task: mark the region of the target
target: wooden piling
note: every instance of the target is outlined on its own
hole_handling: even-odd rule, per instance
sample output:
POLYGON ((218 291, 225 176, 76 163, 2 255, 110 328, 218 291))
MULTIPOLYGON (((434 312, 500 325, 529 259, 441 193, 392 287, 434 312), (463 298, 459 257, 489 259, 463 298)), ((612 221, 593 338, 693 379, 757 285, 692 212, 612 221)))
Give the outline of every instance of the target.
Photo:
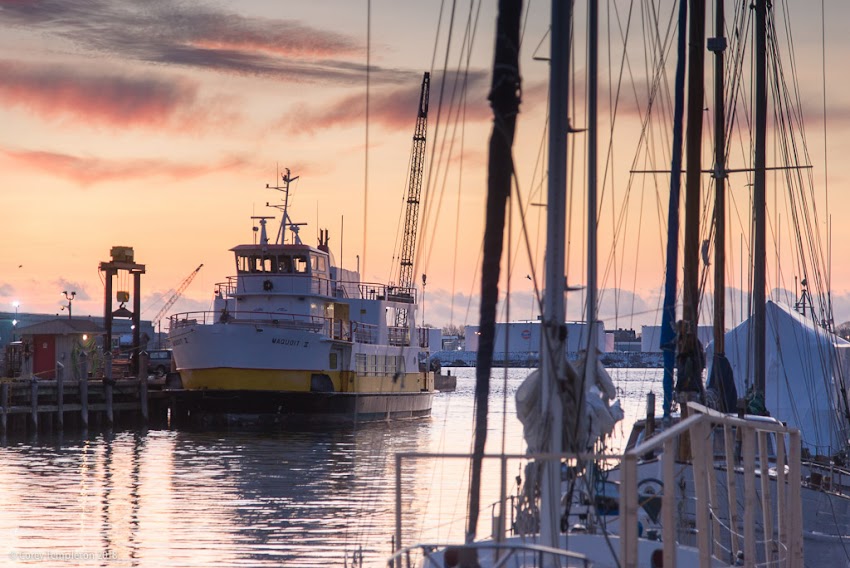
POLYGON ((31 386, 30 394, 31 400, 31 423, 33 430, 37 432, 38 426, 38 382, 36 376, 31 376, 30 382, 31 386))
POLYGON ((7 382, 3 382, 0 386, 0 401, 2 413, 0 416, 0 430, 4 435, 7 431, 8 410, 9 402, 9 385, 7 382))
POLYGON ((105 375, 103 380, 106 411, 106 421, 108 427, 112 427, 114 423, 113 402, 113 387, 115 382, 113 378, 112 358, 110 353, 107 353, 105 359, 105 375))
POLYGON ((81 417, 81 426, 83 430, 87 430, 89 422, 88 407, 88 363, 85 351, 80 352, 80 375, 78 383, 81 408, 80 419, 81 417))
POLYGON ((56 384, 57 392, 57 410, 56 419, 57 421, 56 426, 60 432, 64 430, 64 382, 65 368, 62 363, 58 363, 57 368, 56 384))
POLYGON ((159 423, 161 415, 168 405, 168 394, 160 390, 160 381, 151 382, 143 371, 137 379, 128 377, 116 379, 113 375, 119 370, 108 356, 105 360, 104 375, 98 373, 97 382, 89 382, 88 377, 88 362, 85 357, 81 357, 73 368, 58 362, 55 378, 46 378, 28 374, 15 381, 0 382, 0 439, 6 434, 22 431, 34 436, 40 432, 56 431, 61 434, 68 428, 85 432, 91 427, 109 429, 122 421, 121 411, 126 411, 127 418, 143 418, 148 426, 152 421, 159 423))
POLYGON ((140 353, 139 360, 139 371, 138 375, 139 379, 139 392, 141 416, 145 424, 147 424, 149 419, 148 398, 148 375, 147 371, 148 363, 148 353, 144 351, 140 353))

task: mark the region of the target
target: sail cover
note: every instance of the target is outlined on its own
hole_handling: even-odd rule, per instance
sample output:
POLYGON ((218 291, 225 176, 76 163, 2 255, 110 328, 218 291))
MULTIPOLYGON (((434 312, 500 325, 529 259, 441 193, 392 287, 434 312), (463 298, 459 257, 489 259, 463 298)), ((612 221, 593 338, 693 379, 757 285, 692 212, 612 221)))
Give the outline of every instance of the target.
MULTIPOLYGON (((580 423, 582 431, 578 432, 579 438, 575 446, 587 450, 599 439, 611 434, 617 422, 623 419, 624 413, 619 400, 610 401, 616 397, 616 388, 607 371, 597 360, 596 372, 592 374, 591 383, 585 385, 585 390, 583 410, 584 416, 580 423)), ((540 412, 541 376, 539 370, 533 370, 518 388, 515 396, 518 418, 523 426, 529 453, 545 452, 549 425, 545 416, 540 412)), ((576 384, 580 383, 579 377, 583 377, 586 358, 582 356, 577 363, 574 371, 565 359, 558 373, 558 377, 567 377, 576 384)), ((570 447, 568 437, 575 435, 568 427, 570 412, 565 411, 563 451, 568 451, 570 447)), ((564 388, 560 389, 565 409, 572 409, 564 388)))
MULTIPOLYGON (((808 318, 783 305, 769 300, 766 304, 766 365, 765 406, 772 416, 801 431, 804 447, 812 454, 831 455, 846 448, 848 430, 846 399, 844 389, 849 370, 848 359, 850 343, 817 326, 808 318)), ((726 355, 733 369, 738 396, 744 396, 753 383, 753 350, 752 325, 751 318, 726 333, 726 355)), ((713 344, 710 348, 713 356, 713 344)))

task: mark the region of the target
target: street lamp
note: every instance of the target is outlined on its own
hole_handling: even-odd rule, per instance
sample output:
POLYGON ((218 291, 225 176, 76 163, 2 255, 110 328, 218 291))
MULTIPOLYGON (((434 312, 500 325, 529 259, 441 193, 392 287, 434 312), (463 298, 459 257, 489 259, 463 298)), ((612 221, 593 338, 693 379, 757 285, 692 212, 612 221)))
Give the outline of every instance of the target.
POLYGON ((71 319, 72 315, 72 303, 76 295, 76 291, 67 292, 69 291, 63 291, 65 298, 68 302, 67 306, 62 306, 63 310, 67 308, 68 312, 68 318, 71 319))

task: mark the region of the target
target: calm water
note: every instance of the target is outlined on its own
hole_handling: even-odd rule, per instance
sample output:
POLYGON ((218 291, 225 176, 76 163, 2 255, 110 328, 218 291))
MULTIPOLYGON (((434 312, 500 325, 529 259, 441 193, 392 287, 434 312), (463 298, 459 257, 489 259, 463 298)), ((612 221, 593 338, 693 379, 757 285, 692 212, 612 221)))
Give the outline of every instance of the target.
MULTIPOLYGON (((459 376, 457 393, 436 394, 431 418, 417 421, 369 424, 343 428, 278 433, 154 431, 91 435, 87 440, 68 436, 10 440, 0 448, 0 565, 167 566, 311 566, 341 565, 360 549, 367 565, 379 565, 390 553, 395 524, 395 453, 400 452, 470 452, 475 369, 452 369, 459 376)), ((404 542, 460 540, 464 530, 468 462, 464 460, 417 460, 402 467, 405 526, 404 542)), ((524 445, 512 398, 503 412, 504 392, 511 396, 527 373, 524 369, 494 370, 487 451, 513 453, 523 453, 524 445)), ((628 416, 617 432, 620 444, 635 418, 644 413, 643 396, 650 390, 660 393, 660 370, 613 370, 628 416)), ((482 504, 498 500, 499 480, 497 463, 489 463, 485 471, 482 504)), ((490 505, 482 513, 478 535, 489 534, 490 505)), ((509 465, 510 491, 520 464, 509 465)))

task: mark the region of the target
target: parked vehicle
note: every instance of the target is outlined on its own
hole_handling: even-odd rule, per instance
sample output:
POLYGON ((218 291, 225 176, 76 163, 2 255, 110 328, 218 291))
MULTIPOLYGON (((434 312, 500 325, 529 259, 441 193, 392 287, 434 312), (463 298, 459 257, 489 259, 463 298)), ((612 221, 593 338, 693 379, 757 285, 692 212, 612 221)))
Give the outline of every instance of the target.
POLYGON ((168 349, 163 349, 159 350, 152 350, 148 352, 148 360, 147 373, 159 376, 165 376, 172 368, 172 350, 168 349))

